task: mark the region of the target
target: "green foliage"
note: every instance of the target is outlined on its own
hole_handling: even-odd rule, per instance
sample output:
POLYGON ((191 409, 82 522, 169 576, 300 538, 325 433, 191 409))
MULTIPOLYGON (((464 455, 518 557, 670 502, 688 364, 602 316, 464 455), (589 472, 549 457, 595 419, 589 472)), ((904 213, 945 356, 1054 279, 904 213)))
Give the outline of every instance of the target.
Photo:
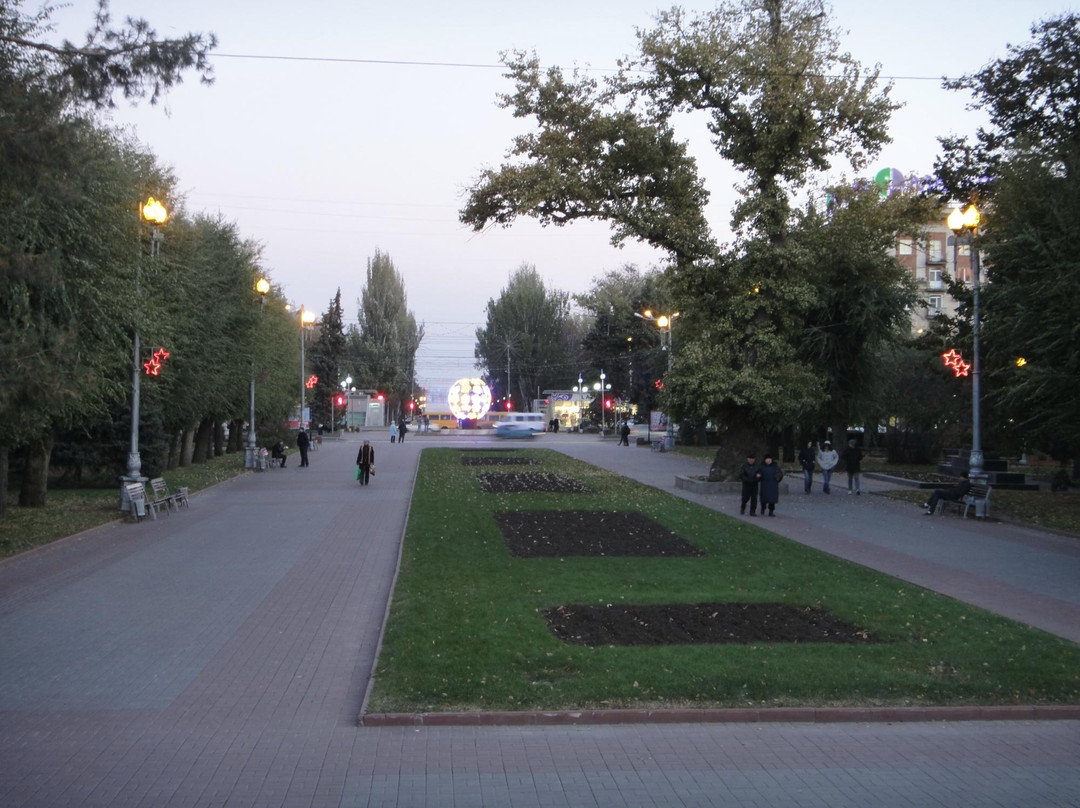
POLYGON ((672 314, 671 298, 661 273, 653 271, 642 274, 635 266, 628 265, 595 279, 592 288, 584 294, 575 296, 575 301, 590 315, 591 325, 582 338, 583 362, 578 367, 582 369, 604 369, 612 386, 612 396, 637 405, 644 411, 651 409, 659 398, 654 382, 662 378, 667 369, 668 354, 661 344, 662 334, 655 324, 634 315, 650 310, 656 314, 672 314))
POLYGON ((58 46, 45 40, 52 8, 47 5, 33 17, 21 14, 21 0, 0 0, 0 45, 5 52, 18 53, 27 74, 33 77, 35 85, 53 96, 76 104, 99 108, 115 106, 114 97, 117 92, 130 101, 148 98, 153 105, 172 87, 181 82, 185 71, 194 70, 204 84, 212 84, 212 70, 208 58, 217 41, 213 34, 188 34, 177 39, 161 39, 146 20, 128 18, 121 28, 112 27, 107 0, 98 0, 92 28, 87 32, 85 43, 81 47, 66 40, 58 46))
POLYGON ((525 409, 521 403, 530 403, 536 396, 537 390, 567 382, 570 377, 567 352, 562 338, 563 326, 569 314, 569 296, 564 292, 547 289, 535 267, 523 264, 513 273, 497 299, 488 299, 486 325, 476 330, 475 356, 493 390, 497 391, 496 399, 510 394, 516 401, 518 409, 525 409))
POLYGON ((643 98, 654 120, 666 122, 675 112, 705 110, 718 152, 748 177, 734 215, 735 225, 746 225, 776 241, 787 226, 789 189, 804 186, 813 171, 828 170, 836 156, 843 155, 856 170, 864 168, 888 138, 888 120, 897 105, 888 99, 889 89, 877 91, 879 69, 867 70, 839 48, 839 37, 821 0, 741 0, 720 4, 715 10, 691 17, 678 7, 658 14, 655 28, 638 32, 640 58, 629 62, 617 83, 619 91, 643 98))
POLYGON ((1037 155, 1053 164, 1080 150, 1080 130, 1076 127, 1080 108, 1080 15, 1072 12, 1034 24, 1031 29, 1032 41, 1019 46, 1010 46, 1008 58, 995 60, 976 73, 945 83, 947 89, 971 91, 973 98, 970 108, 989 113, 991 127, 978 129, 974 143, 963 137, 940 138, 944 153, 936 160, 935 169, 951 198, 987 201, 993 194, 995 182, 1008 159, 1021 154, 1037 155))
MULTIPOLYGON (((317 338, 308 347, 308 361, 311 373, 317 376, 318 381, 310 396, 310 402, 313 424, 332 425, 332 413, 335 409, 331 403, 331 398, 342 390, 338 383, 347 375, 341 371, 346 358, 346 341, 343 323, 343 312, 340 287, 317 326, 317 338)), ((336 408, 337 417, 341 419, 345 415, 340 408, 336 408)))
POLYGON ((718 417, 729 436, 743 443, 763 427, 782 426, 819 413, 858 410, 873 387, 872 356, 895 334, 911 289, 893 287, 901 272, 885 253, 883 222, 889 218, 868 204, 853 201, 830 221, 813 213, 793 214, 791 196, 841 157, 859 171, 888 140, 889 89, 878 90, 878 70, 866 70, 839 48, 839 39, 820 0, 738 0, 693 17, 678 9, 659 14, 654 28, 639 32, 639 55, 604 85, 551 68, 542 75, 536 59, 517 54, 507 61, 516 90, 501 100, 518 117, 535 117, 539 132, 515 138, 510 155, 518 160, 486 173, 473 185, 461 219, 477 229, 528 214, 547 224, 564 224, 577 218, 598 218, 610 222, 616 242, 633 236, 667 251, 673 261, 668 271, 674 306, 680 311, 673 372, 665 376, 666 407, 675 418, 718 417), (712 241, 702 209, 708 197, 695 165, 675 138, 673 124, 696 120, 682 113, 704 111, 718 152, 747 177, 732 216, 741 242, 723 250, 712 241), (838 332, 837 318, 850 316, 865 344, 847 347, 838 332), (827 251, 843 244, 842 259, 827 251))
POLYGON ((358 382, 357 386, 376 389, 386 395, 388 413, 397 412, 415 389, 415 357, 424 336, 424 327, 416 323, 415 316, 408 309, 403 277, 398 271, 389 255, 376 250, 375 256, 368 260, 365 286, 362 292, 358 316, 359 328, 350 334, 348 354, 355 368, 351 373, 358 382))
POLYGON ((654 489, 552 452, 533 450, 516 453, 585 482, 593 494, 483 494, 472 471, 460 465, 460 451, 437 449, 423 453, 395 591, 368 709, 372 711, 522 710, 632 707, 905 704, 1016 704, 1080 702, 1080 652, 1075 645, 830 556, 654 489), (785 644, 584 647, 561 643, 547 628, 540 611, 560 605, 700 603, 735 601, 770 602, 819 607, 870 631, 885 641, 874 645, 785 644), (522 559, 511 557, 493 516, 498 511, 584 509, 639 512, 658 522, 706 552, 698 558, 575 557, 522 559))
POLYGON ((1009 436, 1012 446, 1040 446, 1071 457, 1080 453, 1080 333, 1075 322, 1080 298, 1080 148, 1066 159, 1066 170, 1062 173, 1045 166, 1041 160, 1017 158, 1007 164, 997 181, 993 209, 988 221, 984 245, 989 263, 989 283, 983 287, 986 390, 1004 436, 1009 436), (1019 368, 1015 361, 1022 357, 1027 363, 1019 368))
MULTIPOLYGON (((965 138, 942 139, 944 152, 935 167, 946 189, 954 198, 978 200, 985 215, 979 243, 986 254, 989 283, 983 287, 980 304, 985 344, 983 352, 990 441, 1015 449, 1038 446, 1063 457, 1080 454, 1077 378, 1080 374, 1080 346, 1074 324, 1080 275, 1076 257, 1080 249, 1080 128, 1077 121, 1080 99, 1080 15, 1071 12, 1033 25, 1031 42, 1009 48, 1008 56, 945 86, 973 93, 972 107, 988 112, 992 126, 977 131, 974 144, 965 138), (1028 361, 1023 368, 1014 363, 1020 356, 1028 361)), ((961 335, 970 334, 970 306, 965 306, 958 330, 961 335)), ((961 300, 970 299, 970 289, 961 288, 961 300)))

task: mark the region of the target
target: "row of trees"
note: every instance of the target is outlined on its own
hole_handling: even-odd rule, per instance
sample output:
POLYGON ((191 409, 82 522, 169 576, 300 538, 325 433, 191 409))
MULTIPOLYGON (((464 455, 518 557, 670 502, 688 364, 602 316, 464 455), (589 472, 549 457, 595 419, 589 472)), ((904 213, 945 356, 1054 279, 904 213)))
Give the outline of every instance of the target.
MULTIPOLYGON (((515 139, 506 164, 483 173, 472 186, 460 218, 477 229, 527 216, 558 226, 586 217, 609 222, 615 243, 635 237, 666 251, 665 284, 680 315, 674 370, 665 375, 665 405, 677 418, 718 420, 726 428, 719 467, 733 470, 747 447, 759 445, 764 432, 794 425, 829 426, 842 436, 848 425, 927 411, 897 384, 907 368, 907 380, 931 378, 942 344, 964 344, 967 312, 944 330, 910 343, 908 310, 917 302, 916 290, 893 256, 896 234, 919 234, 923 223, 940 219, 943 201, 977 195, 988 216, 983 246, 992 262, 984 312, 988 345, 1011 357, 1024 350, 1030 372, 1019 381, 991 363, 999 423, 1011 423, 1014 436, 1043 445, 1052 437, 1077 450, 1077 339, 1071 316, 1077 299, 1075 191, 1077 22, 1073 15, 1035 27, 1036 43, 952 86, 974 91, 977 105, 991 110, 994 129, 979 133, 977 144, 949 140, 939 170, 945 196, 893 194, 884 199, 869 182, 818 190, 813 178, 843 160, 857 175, 889 140, 890 88, 838 47, 839 38, 820 0, 736 0, 693 18, 676 9, 658 15, 655 28, 639 32, 639 53, 603 84, 581 74, 541 68, 536 56, 518 52, 504 58, 515 89, 500 100, 517 117, 534 117, 538 131, 515 139), (735 243, 716 245, 703 214, 708 193, 674 126, 703 118, 719 153, 745 177, 732 215, 735 243)), ((477 354, 495 378, 495 346, 479 343, 477 354)), ((937 399, 939 423, 956 408, 937 399)), ((595 308, 596 326, 618 314, 595 308)))
MULTIPOLYGON (((26 15, 17 1, 0 0, 0 229, 0 516, 6 511, 10 459, 15 451, 21 465, 20 505, 43 506, 53 464, 76 479, 85 471, 116 476, 123 471, 129 446, 132 373, 158 349, 169 352, 158 376, 145 376, 141 388, 140 451, 144 475, 240 449, 246 441, 250 379, 257 381, 256 424, 264 444, 282 434, 286 415, 299 404, 300 324, 276 286, 263 301, 255 290, 256 279, 267 275, 258 247, 223 219, 185 212, 175 193, 176 179, 142 143, 101 123, 97 114, 117 97, 154 102, 189 69, 210 83, 207 55, 216 43, 210 34, 162 40, 143 19, 113 26, 102 0, 84 46, 48 43, 49 9, 26 15), (140 220, 140 204, 151 195, 168 203, 170 218, 157 232, 140 220), (136 332, 144 346, 139 357, 132 356, 136 332)), ((358 326, 344 332, 339 291, 312 336, 310 355, 323 388, 312 395, 317 422, 330 423, 328 392, 349 372, 357 385, 405 396, 422 330, 405 307, 403 283, 388 256, 379 254, 370 262, 358 326)))

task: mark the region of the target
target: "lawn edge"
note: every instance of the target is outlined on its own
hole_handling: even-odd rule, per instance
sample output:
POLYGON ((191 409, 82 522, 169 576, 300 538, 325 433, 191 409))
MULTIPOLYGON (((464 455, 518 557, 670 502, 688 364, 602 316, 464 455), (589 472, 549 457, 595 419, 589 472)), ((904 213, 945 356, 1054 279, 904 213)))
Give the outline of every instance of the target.
POLYGON ((1003 705, 997 706, 859 707, 827 707, 655 709, 521 711, 402 713, 360 713, 357 724, 362 727, 441 726, 552 726, 573 725, 747 723, 887 723, 1080 720, 1080 705, 1003 705))

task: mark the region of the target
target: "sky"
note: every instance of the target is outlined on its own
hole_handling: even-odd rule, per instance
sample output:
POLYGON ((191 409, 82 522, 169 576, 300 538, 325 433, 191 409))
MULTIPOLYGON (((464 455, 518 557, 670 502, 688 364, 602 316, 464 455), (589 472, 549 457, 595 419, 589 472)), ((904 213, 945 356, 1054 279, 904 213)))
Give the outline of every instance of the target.
MULTIPOLYGON (((404 280, 409 308, 426 330, 417 358, 417 380, 436 396, 458 378, 476 374, 473 356, 476 329, 486 323, 485 308, 521 264, 534 264, 549 288, 582 294, 603 274, 630 262, 644 269, 660 264, 662 256, 643 244, 612 248, 606 224, 581 222, 562 228, 542 228, 530 220, 476 234, 457 221, 466 190, 482 171, 502 163, 513 137, 530 126, 497 105, 497 95, 512 89, 499 62, 500 51, 535 50, 542 64, 588 68, 597 79, 614 71, 618 57, 635 53, 636 29, 651 27, 656 11, 673 4, 643 0, 498 0, 396 0, 314 0, 308 3, 269 0, 111 0, 112 18, 145 17, 162 37, 212 31, 220 42, 212 57, 216 83, 207 89, 193 73, 158 106, 119 104, 111 122, 131 129, 178 176, 185 209, 233 220, 243 238, 260 243, 267 277, 294 303, 322 313, 340 288, 346 323, 355 322, 368 260, 378 251, 390 256, 404 280)), ((865 174, 889 167, 922 175, 931 173, 940 135, 973 133, 984 117, 966 109, 968 96, 941 89, 941 76, 958 77, 1006 54, 1006 45, 1027 42, 1032 22, 1074 9, 1060 0, 985 0, 977 5, 920 0, 892 3, 834 0, 831 11, 845 50, 893 81, 892 98, 904 104, 891 121, 892 139, 865 174)), ((738 175, 714 153, 700 117, 679 128, 712 195, 708 214, 715 237, 726 242, 738 175)), ((93 0, 75 0, 55 15, 57 34, 77 42, 92 20, 93 0)), ((691 0, 679 4, 689 12, 708 12, 716 3, 691 0)))

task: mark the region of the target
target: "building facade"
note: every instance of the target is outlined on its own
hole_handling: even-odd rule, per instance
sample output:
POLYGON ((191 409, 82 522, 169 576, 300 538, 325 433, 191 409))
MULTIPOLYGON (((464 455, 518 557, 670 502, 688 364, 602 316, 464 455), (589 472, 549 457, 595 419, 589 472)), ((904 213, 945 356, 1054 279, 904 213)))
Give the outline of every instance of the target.
POLYGON ((928 226, 926 231, 919 239, 909 236, 899 236, 895 247, 897 260, 909 270, 918 289, 921 301, 912 312, 912 328, 915 333, 921 333, 935 317, 954 315, 959 303, 948 293, 945 276, 971 284, 973 280, 971 254, 971 247, 961 239, 959 243, 952 231, 942 222, 928 226))

